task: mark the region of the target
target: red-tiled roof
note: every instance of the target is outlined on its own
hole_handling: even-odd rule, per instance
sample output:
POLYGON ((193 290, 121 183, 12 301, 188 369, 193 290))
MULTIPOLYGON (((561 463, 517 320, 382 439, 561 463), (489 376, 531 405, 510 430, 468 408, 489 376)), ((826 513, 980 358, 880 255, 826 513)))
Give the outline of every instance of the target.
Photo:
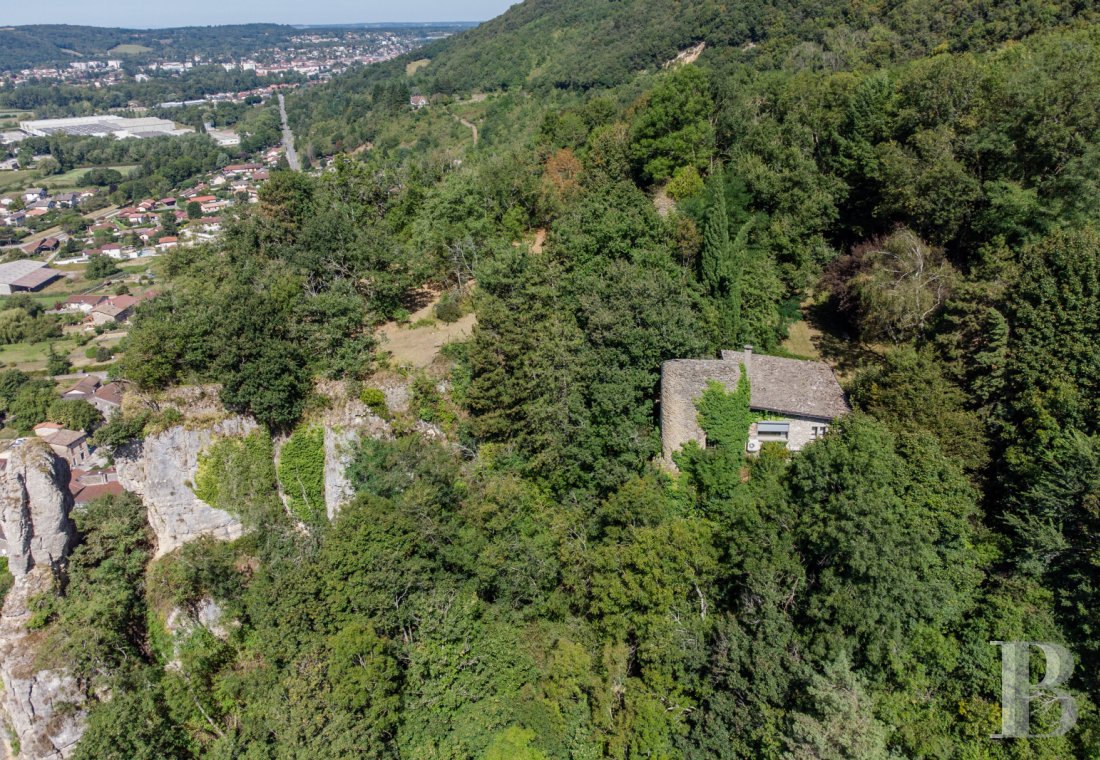
POLYGON ((65 390, 61 395, 67 395, 71 393, 79 393, 85 396, 91 396, 100 386, 100 379, 94 375, 89 375, 82 378, 75 384, 71 387, 65 390))
POLYGON ((108 299, 111 305, 124 310, 129 308, 138 303, 138 299, 130 295, 119 295, 108 299))
POLYGON ((104 484, 91 485, 82 487, 74 496, 74 502, 78 504, 85 504, 108 495, 121 495, 126 491, 118 481, 104 484))

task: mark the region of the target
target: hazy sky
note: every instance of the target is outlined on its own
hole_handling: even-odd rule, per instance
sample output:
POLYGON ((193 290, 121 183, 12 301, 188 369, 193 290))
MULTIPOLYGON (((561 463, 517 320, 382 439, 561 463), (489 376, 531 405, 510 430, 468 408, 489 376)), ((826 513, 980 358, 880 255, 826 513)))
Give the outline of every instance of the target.
POLYGON ((20 0, 0 0, 0 19, 0 26, 39 23, 55 23, 138 28, 259 22, 320 24, 407 21, 483 21, 498 15, 517 0, 342 0, 183 0, 179 2, 158 2, 147 0, 50 0, 46 2, 31 2, 20 0))

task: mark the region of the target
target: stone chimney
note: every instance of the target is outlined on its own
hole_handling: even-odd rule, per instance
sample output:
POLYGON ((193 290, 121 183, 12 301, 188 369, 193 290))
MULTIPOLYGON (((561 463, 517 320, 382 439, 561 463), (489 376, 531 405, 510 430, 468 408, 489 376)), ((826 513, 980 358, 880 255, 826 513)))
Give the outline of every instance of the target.
POLYGON ((745 345, 743 352, 743 363, 747 371, 749 371, 751 366, 751 362, 753 351, 753 345, 745 345))

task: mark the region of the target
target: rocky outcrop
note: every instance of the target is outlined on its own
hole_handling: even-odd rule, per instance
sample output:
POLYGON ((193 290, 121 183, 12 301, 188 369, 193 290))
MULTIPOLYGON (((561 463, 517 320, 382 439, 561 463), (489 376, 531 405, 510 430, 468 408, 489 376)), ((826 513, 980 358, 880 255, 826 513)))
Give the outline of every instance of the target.
POLYGON ((76 532, 69 517, 72 506, 72 497, 68 488, 69 468, 66 462, 57 456, 42 441, 30 440, 11 449, 0 482, 0 529, 6 542, 9 571, 18 579, 37 565, 55 571, 65 557, 76 532))
POLYGON ((41 635, 27 630, 27 624, 32 614, 30 603, 36 596, 50 591, 53 576, 47 567, 39 566, 17 580, 6 597, 0 620, 0 703, 6 723, 4 734, 7 756, 21 760, 59 760, 72 754, 84 731, 86 713, 82 708, 84 697, 75 679, 62 670, 39 670, 36 664, 41 635), (13 752, 12 743, 19 747, 19 753, 13 752))
POLYGON ((148 518, 157 538, 157 558, 166 555, 183 545, 202 536, 209 536, 222 540, 233 540, 243 535, 243 525, 236 516, 207 504, 198 498, 192 489, 200 453, 217 437, 248 435, 258 427, 256 421, 238 415, 207 426, 186 425, 176 426, 116 452, 116 465, 119 481, 125 489, 140 495, 148 511, 148 518))
POLYGON ((349 502, 355 491, 346 473, 354 455, 355 443, 360 437, 356 430, 347 428, 334 428, 326 426, 324 430, 324 477, 326 510, 329 520, 335 519, 342 507, 349 502))
MULTIPOLYGON (((348 396, 344 383, 330 382, 321 387, 322 392, 334 402, 322 412, 320 422, 324 428, 324 477, 326 512, 330 520, 335 519, 341 508, 351 500, 354 490, 347 476, 347 470, 355 454, 356 443, 363 438, 382 439, 392 437, 392 426, 359 399, 348 396)), ((408 407, 409 400, 408 382, 392 379, 375 384, 385 393, 388 410, 393 413, 408 407)))
POLYGON ((39 670, 37 663, 41 634, 27 630, 27 624, 32 615, 31 601, 50 590, 55 574, 67 556, 76 532, 69 517, 73 500, 68 488, 69 467, 40 441, 29 441, 11 449, 0 482, 0 517, 7 546, 9 566, 15 580, 4 601, 0 617, 0 708, 3 712, 5 755, 23 760, 53 760, 70 756, 81 736, 84 728, 83 696, 75 680, 62 670, 39 670), (12 743, 19 747, 18 755, 13 750, 12 743))

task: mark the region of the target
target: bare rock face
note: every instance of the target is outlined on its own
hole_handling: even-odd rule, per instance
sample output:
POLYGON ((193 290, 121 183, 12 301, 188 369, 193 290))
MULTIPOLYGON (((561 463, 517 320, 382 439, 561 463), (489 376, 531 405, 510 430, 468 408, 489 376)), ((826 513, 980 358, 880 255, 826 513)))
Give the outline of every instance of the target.
POLYGON ((341 429, 326 427, 324 431, 324 442, 325 464, 324 478, 326 510, 329 520, 334 520, 343 506, 349 502, 353 494, 353 488, 347 475, 347 470, 354 454, 354 446, 359 437, 355 430, 345 428, 341 429))
POLYGON ((71 756, 84 732, 86 713, 83 709, 84 697, 75 679, 62 670, 39 670, 36 664, 40 634, 26 630, 31 615, 30 600, 50 589, 53 575, 46 566, 38 566, 19 578, 7 594, 0 618, 0 703, 5 719, 4 741, 9 742, 8 732, 18 740, 19 753, 15 753, 10 745, 4 748, 7 757, 23 760, 59 760, 71 756))
MULTIPOLYGON (((325 410, 320 421, 324 428, 324 480, 326 512, 329 519, 333 520, 338 516, 340 509, 350 501, 354 494, 354 490, 347 476, 347 470, 355 454, 356 444, 362 438, 382 439, 392 437, 392 426, 357 398, 348 397, 343 385, 331 384, 324 390, 336 401, 325 410)), ((391 390, 398 393, 399 384, 391 383, 386 391, 388 404, 391 390)), ((407 403, 407 386, 406 382, 404 403, 407 403)))
POLYGON ((197 471, 199 455, 216 437, 245 436, 257 429, 257 422, 239 415, 205 427, 176 426, 116 452, 116 465, 119 481, 125 489, 140 495, 148 511, 148 519, 157 537, 157 558, 161 557, 202 536, 210 536, 222 540, 234 540, 243 534, 243 526, 236 516, 210 506, 197 497, 191 487, 197 471))
POLYGON ((69 517, 73 502, 68 486, 70 476, 68 464, 40 441, 32 440, 12 449, 6 469, 0 477, 0 529, 6 541, 9 570, 18 579, 37 566, 55 570, 64 559, 75 535, 75 529, 69 517))
POLYGON ((6 596, 0 616, 0 705, 4 720, 3 740, 5 756, 29 760, 53 760, 71 755, 84 730, 83 696, 75 680, 62 670, 39 670, 36 663, 41 635, 26 629, 32 614, 30 600, 50 590, 55 572, 65 560, 76 532, 70 518, 73 501, 68 488, 69 467, 40 441, 30 441, 12 449, 7 466, 0 478, 0 519, 6 539, 9 567, 16 580, 6 596), (9 743, 9 733, 18 740, 19 754, 15 754, 9 743))

